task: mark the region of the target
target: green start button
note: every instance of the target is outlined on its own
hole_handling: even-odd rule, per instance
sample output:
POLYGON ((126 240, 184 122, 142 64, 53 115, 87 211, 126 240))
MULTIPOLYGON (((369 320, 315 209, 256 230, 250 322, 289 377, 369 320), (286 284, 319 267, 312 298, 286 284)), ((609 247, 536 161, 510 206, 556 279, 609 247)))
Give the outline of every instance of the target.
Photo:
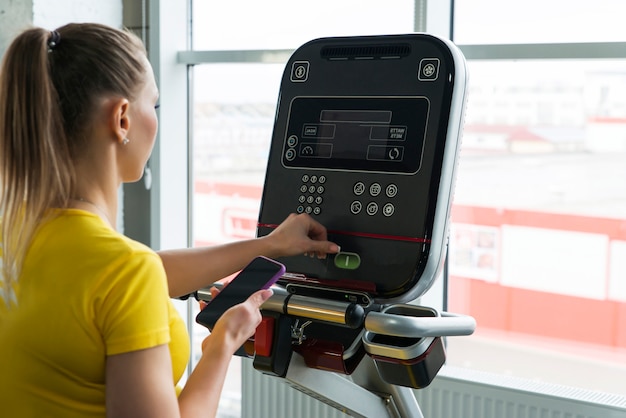
POLYGON ((345 252, 340 252, 335 255, 334 259, 334 263, 336 267, 343 269, 347 269, 352 270, 357 269, 360 265, 360 261, 361 263, 360 257, 357 253, 345 252))

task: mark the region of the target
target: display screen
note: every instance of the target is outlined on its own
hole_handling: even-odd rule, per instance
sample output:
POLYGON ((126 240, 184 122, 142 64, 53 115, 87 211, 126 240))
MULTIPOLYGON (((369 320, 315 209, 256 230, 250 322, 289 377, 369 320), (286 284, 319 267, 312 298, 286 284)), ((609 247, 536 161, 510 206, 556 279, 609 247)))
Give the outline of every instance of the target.
POLYGON ((391 172, 411 174, 419 170, 421 162, 429 111, 429 100, 425 97, 404 97, 296 97, 291 101, 282 157, 283 165, 289 168, 311 168, 391 172))

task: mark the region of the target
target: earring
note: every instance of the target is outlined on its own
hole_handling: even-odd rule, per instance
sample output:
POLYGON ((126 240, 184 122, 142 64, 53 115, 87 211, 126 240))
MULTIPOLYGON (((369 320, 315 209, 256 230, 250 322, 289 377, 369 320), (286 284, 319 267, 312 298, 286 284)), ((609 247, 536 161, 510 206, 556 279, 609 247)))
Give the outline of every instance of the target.
POLYGON ((130 141, 128 138, 124 138, 122 142, 123 145, 127 145, 130 141))

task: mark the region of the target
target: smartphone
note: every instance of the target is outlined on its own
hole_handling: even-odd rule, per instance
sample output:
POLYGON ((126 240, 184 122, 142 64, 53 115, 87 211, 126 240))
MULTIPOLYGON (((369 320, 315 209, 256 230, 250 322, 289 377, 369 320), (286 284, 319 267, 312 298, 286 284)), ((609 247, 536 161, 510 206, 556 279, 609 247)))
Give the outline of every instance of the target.
POLYGON ((261 256, 254 259, 235 276, 214 298, 209 301, 207 305, 196 317, 196 322, 210 329, 214 326, 217 321, 226 310, 235 305, 243 302, 252 294, 261 289, 267 289, 281 277, 285 272, 285 266, 277 261, 261 256))

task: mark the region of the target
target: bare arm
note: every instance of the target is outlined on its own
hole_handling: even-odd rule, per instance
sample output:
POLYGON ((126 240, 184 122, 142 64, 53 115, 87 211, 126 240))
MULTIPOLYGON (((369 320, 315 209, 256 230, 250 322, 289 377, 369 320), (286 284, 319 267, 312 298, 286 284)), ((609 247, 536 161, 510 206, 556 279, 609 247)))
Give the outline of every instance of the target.
POLYGON ((172 369, 168 345, 161 345, 151 348, 107 357, 106 368, 106 412, 108 418, 175 418, 180 416, 176 395, 172 379, 172 369))
POLYGON ((107 357, 106 372, 106 401, 107 417, 125 418, 129 417, 140 418, 215 417, 222 389, 228 369, 229 362, 234 352, 253 334, 261 319, 259 308, 265 300, 271 296, 271 290, 262 290, 252 295, 247 301, 228 310, 216 324, 211 334, 203 342, 203 354, 177 400, 174 388, 169 350, 167 345, 107 357))
POLYGON ((326 229, 320 224, 308 215, 291 215, 268 236, 211 247, 159 251, 168 279, 169 292, 171 297, 182 296, 209 285, 240 270, 255 257, 261 255, 271 258, 308 253, 316 254, 320 257, 325 257, 327 253, 336 253, 339 249, 337 245, 327 240, 326 229))

